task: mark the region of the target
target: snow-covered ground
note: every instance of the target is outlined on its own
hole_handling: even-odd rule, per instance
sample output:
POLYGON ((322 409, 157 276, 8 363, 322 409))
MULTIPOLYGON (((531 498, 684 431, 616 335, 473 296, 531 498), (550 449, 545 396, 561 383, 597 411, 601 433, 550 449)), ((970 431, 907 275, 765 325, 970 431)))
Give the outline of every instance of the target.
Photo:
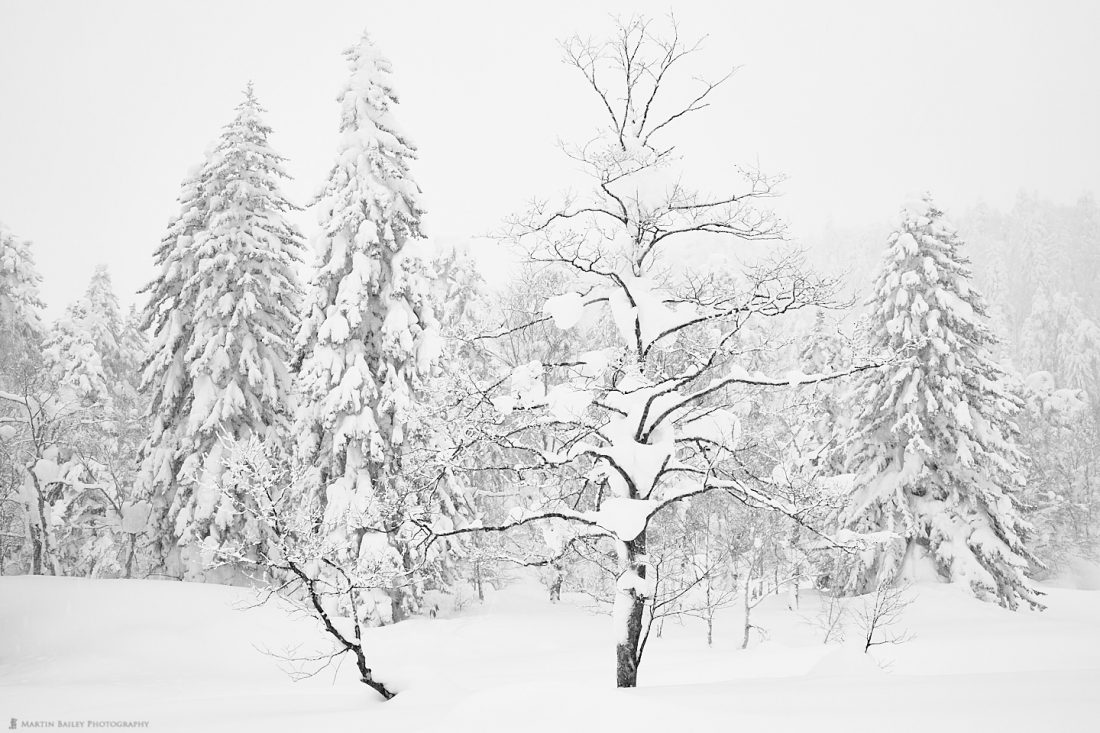
POLYGON ((0 721, 147 720, 151 731, 601 731, 924 731, 1100 731, 1100 592, 1049 588, 1046 613, 1013 613, 969 599, 957 588, 933 584, 919 585, 903 626, 916 637, 901 645, 874 648, 874 662, 861 654, 853 628, 845 645, 822 645, 821 632, 805 620, 815 615, 819 598, 804 592, 798 613, 787 609, 785 598, 768 599, 753 615, 769 636, 740 651, 737 612, 730 611, 717 624, 715 648, 708 649, 698 626, 669 624, 645 654, 639 690, 614 690, 609 620, 570 602, 549 605, 541 586, 521 582, 448 618, 415 620, 370 632, 368 641, 376 675, 401 692, 388 704, 355 680, 353 660, 305 681, 292 682, 276 656, 296 646, 303 655, 318 636, 310 619, 290 617, 274 605, 249 608, 250 595, 241 589, 169 582, 7 577, 0 579, 0 721))

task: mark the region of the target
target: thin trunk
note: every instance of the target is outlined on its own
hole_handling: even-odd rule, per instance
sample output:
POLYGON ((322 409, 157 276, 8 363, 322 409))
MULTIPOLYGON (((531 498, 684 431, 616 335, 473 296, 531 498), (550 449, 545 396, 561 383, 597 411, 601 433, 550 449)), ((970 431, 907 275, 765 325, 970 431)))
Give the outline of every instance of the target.
POLYGON ((367 665, 362 646, 361 627, 357 614, 353 606, 353 612, 357 615, 354 623, 355 643, 352 650, 356 658, 357 669, 362 682, 380 694, 384 699, 389 700, 395 697, 395 693, 388 689, 384 683, 374 679, 372 670, 367 665))
MULTIPOLYGON (((641 641, 643 629, 643 620, 646 598, 633 587, 618 591, 617 604, 624 604, 625 608, 620 610, 617 621, 625 627, 619 629, 619 641, 616 647, 616 687, 636 687, 638 670, 641 656, 641 641)), ((646 566, 637 559, 645 555, 646 545, 646 532, 644 531, 633 540, 624 544, 622 573, 636 574, 641 580, 646 578, 646 566)))
POLYGON ((751 612, 752 606, 750 596, 750 591, 752 584, 752 563, 746 572, 743 593, 744 619, 742 644, 741 649, 747 649, 750 637, 751 623, 751 612))
POLYGON ((349 591, 354 627, 354 642, 348 640, 333 623, 325 608, 317 588, 317 581, 309 576, 300 566, 293 562, 289 562, 288 567, 302 582, 311 603, 314 616, 321 621, 326 631, 341 644, 344 650, 352 652, 356 659, 357 668, 362 682, 380 694, 387 700, 392 699, 396 694, 388 689, 384 683, 374 679, 372 671, 367 665, 362 646, 361 627, 358 611, 359 604, 354 591, 349 591))
MULTIPOLYGON (((407 543, 399 536, 399 531, 406 517, 400 505, 400 499, 396 499, 398 505, 393 507, 392 513, 387 519, 386 530, 387 540, 390 546, 400 559, 402 574, 401 582, 390 589, 392 623, 404 620, 421 611, 422 593, 417 584, 415 569, 415 561, 410 552, 407 543)), ((387 467, 382 476, 388 476, 390 485, 389 493, 394 497, 403 497, 405 492, 401 477, 401 456, 399 452, 393 457, 393 464, 387 467)))
POLYGON ((132 579, 132 571, 136 547, 136 534, 131 533, 130 538, 128 552, 125 567, 125 579, 132 579))
POLYGON ((399 587, 393 587, 389 591, 391 606, 391 623, 397 623, 404 620, 408 617, 405 606, 405 593, 403 588, 399 587))
MULTIPOLYGON (((38 478, 30 465, 27 470, 34 486, 37 509, 37 517, 31 520, 31 533, 33 549, 32 575, 43 575, 47 564, 51 564, 51 553, 45 516, 45 499, 38 478)), ((55 567, 53 574, 58 575, 55 567)))
POLYGON ((554 574, 550 586, 550 602, 559 602, 561 599, 561 591, 564 581, 564 569, 556 562, 551 565, 552 570, 554 574))
POLYGON ((40 537, 40 528, 34 525, 30 525, 29 529, 29 533, 32 545, 32 552, 31 575, 42 575, 42 545, 40 537))
POLYGON ((711 583, 713 582, 708 574, 705 584, 706 617, 707 629, 707 643, 708 647, 713 646, 713 631, 714 607, 712 603, 711 583))

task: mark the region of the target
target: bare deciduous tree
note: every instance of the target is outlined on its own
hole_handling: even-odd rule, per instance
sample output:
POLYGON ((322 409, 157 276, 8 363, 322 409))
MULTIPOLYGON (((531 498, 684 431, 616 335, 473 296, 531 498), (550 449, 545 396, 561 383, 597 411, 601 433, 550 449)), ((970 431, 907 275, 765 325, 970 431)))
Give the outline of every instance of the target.
POLYGON ((323 510, 316 502, 304 501, 298 486, 303 478, 271 455, 253 438, 247 443, 233 443, 223 480, 223 494, 234 501, 238 509, 267 540, 261 553, 227 544, 212 549, 216 560, 254 567, 266 577, 260 593, 263 600, 279 597, 316 620, 334 644, 330 653, 293 658, 294 662, 320 665, 301 677, 314 674, 342 655, 349 654, 354 658, 361 681, 388 700, 397 694, 375 677, 368 663, 363 639, 364 621, 361 617, 364 596, 371 593, 382 594, 395 585, 392 575, 363 563, 359 558, 349 557, 344 546, 319 531, 323 510))
POLYGON ((847 623, 850 613, 841 596, 831 593, 822 593, 821 598, 821 606, 815 616, 802 616, 805 621, 822 631, 823 635, 822 643, 827 644, 831 641, 841 642, 845 639, 847 623))
POLYGON ((644 644, 646 606, 654 598, 648 552, 650 523, 664 508, 691 496, 722 490, 753 506, 797 514, 771 480, 740 459, 739 417, 730 409, 735 391, 756 388, 796 388, 838 378, 873 366, 867 363, 842 372, 774 377, 745 370, 742 328, 755 319, 780 316, 809 306, 831 306, 835 283, 807 273, 799 256, 785 252, 736 274, 693 267, 681 254, 692 242, 733 243, 782 239, 784 228, 763 203, 774 194, 774 180, 757 171, 743 171, 742 187, 713 194, 689 188, 675 170, 674 146, 666 138, 684 118, 704 109, 729 75, 703 83, 677 104, 675 74, 698 46, 683 43, 675 24, 661 35, 647 19, 620 21, 610 41, 599 45, 576 37, 564 43, 565 58, 596 93, 607 116, 597 138, 566 151, 592 181, 589 191, 552 204, 541 202, 509 222, 505 236, 526 251, 529 261, 553 273, 565 273, 566 286, 526 323, 506 325, 484 337, 487 347, 520 330, 552 321, 558 329, 579 328, 587 346, 551 363, 530 362, 470 393, 471 410, 486 409, 480 437, 510 457, 502 469, 527 484, 528 501, 504 520, 433 532, 436 538, 471 532, 502 532, 534 523, 558 520, 584 536, 601 537, 615 549, 616 597, 613 614, 618 634, 616 683, 623 687, 635 687, 644 644))
POLYGON ((914 600, 909 594, 910 586, 905 583, 894 585, 881 585, 875 592, 864 597, 861 604, 854 612, 856 622, 861 631, 864 643, 863 651, 867 652, 872 646, 903 643, 912 639, 912 635, 906 630, 896 632, 891 630, 901 622, 904 612, 914 600))

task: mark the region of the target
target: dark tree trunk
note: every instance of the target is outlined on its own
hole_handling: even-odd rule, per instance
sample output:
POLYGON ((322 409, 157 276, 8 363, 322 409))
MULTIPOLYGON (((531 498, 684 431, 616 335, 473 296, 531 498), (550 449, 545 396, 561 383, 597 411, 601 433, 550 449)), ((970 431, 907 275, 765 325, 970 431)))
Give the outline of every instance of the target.
POLYGON ((42 543, 40 537, 40 528, 32 524, 29 533, 32 545, 31 575, 44 575, 42 565, 42 543))
MULTIPOLYGON (((616 649, 616 686, 622 688, 637 687, 638 668, 641 660, 641 641, 643 630, 643 620, 646 597, 633 588, 617 591, 620 597, 616 599, 616 603, 626 603, 627 608, 623 618, 618 621, 626 626, 618 629, 619 639, 616 649)), ((639 556, 644 556, 646 548, 646 534, 645 531, 632 541, 625 543, 623 573, 635 573, 643 580, 646 576, 646 566, 638 561, 639 556)))
POLYGON ((630 607, 627 615, 625 639, 619 642, 616 649, 617 662, 616 669, 616 683, 618 687, 636 687, 639 661, 637 656, 642 630, 642 621, 645 598, 630 590, 630 607))
MULTIPOLYGON (((30 523, 30 535, 32 542, 32 575, 45 575, 47 567, 52 565, 51 551, 45 515, 45 499, 42 488, 31 464, 27 469, 34 486, 37 511, 37 520, 30 523)), ((56 568, 51 568, 54 570, 53 574, 57 575, 56 568)))
POLYGON ((384 699, 389 700, 395 697, 395 693, 391 691, 381 682, 374 679, 372 671, 366 664, 365 657, 360 646, 356 648, 354 652, 356 656, 357 668, 360 674, 361 681, 379 693, 384 699))
POLYGON ((289 570, 301 580, 304 589, 307 593, 315 616, 323 625, 325 629, 341 646, 343 650, 354 654, 358 671, 362 682, 380 694, 387 700, 392 699, 396 694, 383 683, 375 679, 371 670, 367 665, 362 645, 362 627, 358 614, 358 600, 355 590, 348 591, 353 621, 354 641, 347 639, 333 623, 317 590, 317 581, 308 574, 298 565, 292 561, 287 563, 289 570))
POLYGON ((125 579, 131 579, 132 577, 133 562, 135 558, 136 544, 136 534, 130 534, 129 539, 129 544, 125 568, 125 579))
POLYGON ((564 580, 564 569, 560 564, 555 562, 551 566, 554 574, 549 589, 551 602, 559 602, 561 599, 561 591, 564 580))

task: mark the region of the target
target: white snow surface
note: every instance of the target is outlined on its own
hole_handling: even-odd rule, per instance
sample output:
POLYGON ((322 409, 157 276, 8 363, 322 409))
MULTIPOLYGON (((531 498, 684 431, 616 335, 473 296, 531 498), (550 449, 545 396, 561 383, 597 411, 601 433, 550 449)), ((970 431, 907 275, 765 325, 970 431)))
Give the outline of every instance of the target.
POLYGON ((163 581, 92 580, 44 577, 0 577, 0 715, 19 720, 149 720, 149 731, 572 731, 629 730, 633 733, 742 730, 852 732, 865 731, 1095 731, 1100 723, 1100 592, 1047 587, 1045 613, 1014 613, 974 600, 958 587, 922 583, 902 625, 916 637, 903 645, 875 647, 871 659, 861 656, 854 628, 843 645, 822 645, 820 632, 804 620, 817 612, 820 600, 804 590, 799 611, 787 610, 786 595, 768 598, 754 611, 753 623, 767 629, 768 638, 740 651, 740 618, 735 610, 719 617, 710 650, 696 622, 667 623, 663 637, 650 640, 635 691, 613 688, 613 642, 609 620, 582 607, 583 598, 565 595, 563 603, 550 605, 540 585, 524 579, 455 615, 413 620, 367 632, 366 641, 375 674, 400 692, 388 703, 357 682, 352 661, 299 683, 281 672, 279 660, 260 651, 282 652, 301 642, 303 655, 321 638, 309 619, 289 617, 273 605, 244 610, 253 595, 244 589, 163 581))

